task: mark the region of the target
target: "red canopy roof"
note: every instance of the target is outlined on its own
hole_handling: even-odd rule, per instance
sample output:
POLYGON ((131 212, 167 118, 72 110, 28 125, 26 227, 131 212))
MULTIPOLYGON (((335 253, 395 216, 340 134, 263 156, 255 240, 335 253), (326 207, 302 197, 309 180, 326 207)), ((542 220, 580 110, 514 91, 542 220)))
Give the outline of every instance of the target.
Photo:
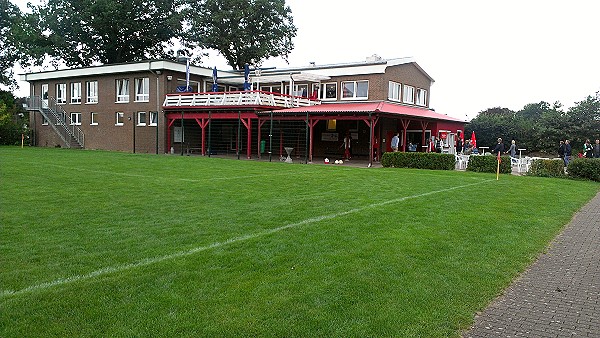
POLYGON ((282 114, 315 113, 370 113, 368 112, 400 115, 414 117, 434 119, 440 120, 460 122, 465 123, 462 120, 442 114, 440 114, 428 109, 406 106, 383 101, 381 102, 349 103, 342 103, 324 104, 312 106, 274 110, 273 113, 282 114))

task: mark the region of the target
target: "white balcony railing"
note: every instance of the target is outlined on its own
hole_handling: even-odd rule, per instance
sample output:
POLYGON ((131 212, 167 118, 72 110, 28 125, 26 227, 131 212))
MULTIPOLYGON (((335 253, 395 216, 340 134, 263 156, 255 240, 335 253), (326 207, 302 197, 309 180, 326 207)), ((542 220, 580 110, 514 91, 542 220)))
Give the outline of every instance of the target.
POLYGON ((288 108, 319 105, 320 101, 302 97, 269 92, 257 91, 237 91, 235 92, 216 92, 194 93, 185 93, 167 94, 163 106, 165 108, 190 107, 230 106, 258 106, 288 108))

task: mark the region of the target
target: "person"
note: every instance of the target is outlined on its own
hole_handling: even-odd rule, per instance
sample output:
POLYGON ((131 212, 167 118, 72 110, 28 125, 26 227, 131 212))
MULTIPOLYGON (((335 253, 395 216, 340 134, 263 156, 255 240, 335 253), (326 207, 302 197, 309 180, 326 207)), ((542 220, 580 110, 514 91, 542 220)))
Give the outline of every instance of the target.
POLYGON ((504 152, 506 153, 510 153, 510 157, 516 157, 516 143, 514 139, 511 141, 511 145, 508 151, 504 152))
POLYGON ((569 160, 571 156, 572 149, 570 143, 570 142, 567 138, 564 143, 564 159, 565 167, 568 166, 569 160))
POLYGON ((391 143, 391 148, 393 152, 397 152, 398 151, 399 141, 399 134, 397 131, 392 138, 391 143))
POLYGON ((565 145, 563 140, 560 140, 559 148, 558 150, 559 158, 563 160, 564 162, 565 145))
POLYGON ((497 155, 500 153, 504 152, 504 146, 502 138, 498 138, 497 141, 497 143, 493 151, 494 154, 497 155))
POLYGON ((589 139, 586 139, 585 144, 584 142, 583 152, 586 158, 593 158, 593 147, 591 144, 589 139))
POLYGON ((457 153, 461 153, 463 152, 463 148, 462 139, 460 138, 460 134, 457 133, 456 138, 457 136, 456 147, 456 151, 457 153))
POLYGON ((464 149, 463 153, 465 154, 463 155, 471 155, 473 151, 473 146, 469 139, 466 141, 465 142, 464 149))
POLYGON ((344 154, 345 160, 350 160, 352 156, 351 149, 351 136, 349 132, 347 132, 342 145, 344 148, 344 154))
POLYGON ((600 158, 600 139, 596 139, 595 142, 595 144, 593 146, 593 154, 594 158, 600 158))

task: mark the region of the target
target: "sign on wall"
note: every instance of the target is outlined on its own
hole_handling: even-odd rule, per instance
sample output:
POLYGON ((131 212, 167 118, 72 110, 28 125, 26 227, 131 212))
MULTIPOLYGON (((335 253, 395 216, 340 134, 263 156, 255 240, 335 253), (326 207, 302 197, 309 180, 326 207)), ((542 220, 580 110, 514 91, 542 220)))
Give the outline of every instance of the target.
POLYGON ((337 142, 339 139, 339 133, 322 133, 322 141, 326 141, 337 142))
POLYGON ((182 143, 183 141, 183 137, 182 128, 180 127, 174 127, 174 142, 177 143, 182 143))

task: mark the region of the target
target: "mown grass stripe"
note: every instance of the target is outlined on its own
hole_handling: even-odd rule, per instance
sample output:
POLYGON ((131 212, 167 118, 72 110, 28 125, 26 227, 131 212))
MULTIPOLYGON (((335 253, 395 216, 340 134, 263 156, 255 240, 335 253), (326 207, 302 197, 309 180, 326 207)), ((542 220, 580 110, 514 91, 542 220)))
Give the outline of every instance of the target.
POLYGON ((251 234, 236 237, 220 242, 216 242, 209 245, 193 248, 189 250, 181 251, 171 254, 158 257, 148 258, 132 263, 116 266, 102 268, 87 274, 72 276, 34 285, 18 290, 1 290, 0 297, 16 296, 84 280, 108 274, 121 272, 170 260, 192 255, 196 253, 244 241, 261 237, 299 226, 315 223, 336 218, 363 211, 367 209, 379 207, 408 200, 446 192, 494 181, 495 180, 484 180, 478 182, 446 188, 414 195, 402 197, 372 204, 328 215, 323 215, 306 219, 299 222, 289 224, 279 227, 251 234))

